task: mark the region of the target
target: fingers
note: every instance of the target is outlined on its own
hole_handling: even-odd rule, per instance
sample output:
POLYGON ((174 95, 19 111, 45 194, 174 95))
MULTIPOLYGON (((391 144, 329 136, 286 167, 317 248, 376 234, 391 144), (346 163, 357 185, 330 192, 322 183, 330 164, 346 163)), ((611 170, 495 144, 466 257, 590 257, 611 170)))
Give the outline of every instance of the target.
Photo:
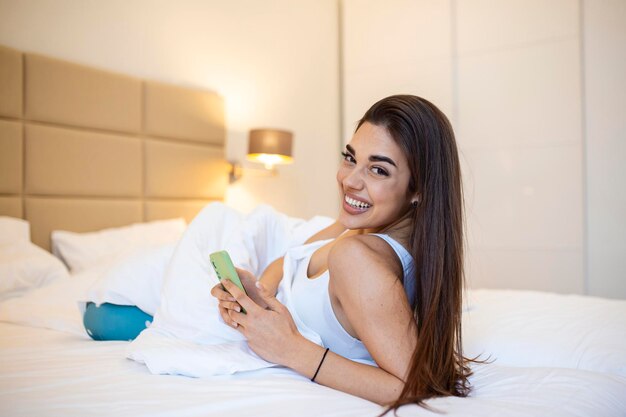
POLYGON ((233 301, 220 301, 219 304, 220 307, 227 310, 233 310, 237 312, 241 312, 241 307, 237 302, 233 301))
POLYGON ((269 290, 258 280, 255 284, 259 291, 259 294, 263 300, 264 300, 271 310, 276 311, 282 308, 283 306, 269 290))
POLYGON ((237 327, 237 325, 231 318, 229 314, 229 310, 219 306, 218 309, 220 315, 223 321, 228 325, 232 327, 237 327))
POLYGON ((227 322, 230 324, 234 327, 242 330, 246 328, 248 324, 248 317, 246 314, 238 312, 232 310, 228 310, 229 321, 227 322))
POLYGON ((211 290, 211 295, 212 295, 219 300, 224 301, 235 301, 235 299, 231 294, 224 290, 221 283, 214 286, 211 290))
POLYGON ((242 280, 245 279, 250 279, 255 280, 254 277, 254 275, 250 272, 246 270, 239 268, 235 267, 237 274, 242 280))
POLYGON ((241 306, 248 311, 254 311, 259 309, 260 307, 253 301, 231 281, 227 279, 221 281, 226 289, 235 300, 241 306))
POLYGON ((252 286, 253 286, 257 279, 256 279, 255 275, 248 271, 239 268, 235 268, 238 275, 247 292, 252 286))
POLYGON ((229 303, 229 307, 233 308, 227 308, 222 305, 227 302, 221 302, 218 307, 219 313, 224 323, 242 332, 245 327, 242 325, 245 320, 246 315, 239 312, 242 308, 236 303, 229 303))

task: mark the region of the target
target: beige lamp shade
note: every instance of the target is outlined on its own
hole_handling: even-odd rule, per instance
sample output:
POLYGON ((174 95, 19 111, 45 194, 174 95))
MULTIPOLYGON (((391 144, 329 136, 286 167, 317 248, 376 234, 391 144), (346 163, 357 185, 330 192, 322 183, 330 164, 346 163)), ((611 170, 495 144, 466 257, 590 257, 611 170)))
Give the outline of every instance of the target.
POLYGON ((252 129, 249 134, 248 154, 247 159, 254 162, 259 162, 264 164, 266 168, 271 169, 277 164, 288 164, 293 162, 292 151, 293 134, 289 131, 274 129, 252 129))

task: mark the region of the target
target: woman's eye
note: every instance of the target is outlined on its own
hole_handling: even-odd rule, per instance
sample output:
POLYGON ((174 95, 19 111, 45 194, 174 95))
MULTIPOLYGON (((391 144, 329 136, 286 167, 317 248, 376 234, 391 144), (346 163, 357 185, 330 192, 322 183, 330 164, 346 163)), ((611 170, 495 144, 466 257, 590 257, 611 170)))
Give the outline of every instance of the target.
POLYGON ((350 154, 346 152, 342 152, 341 154, 342 154, 344 161, 348 162, 349 163, 354 163, 356 162, 353 156, 350 154))
POLYGON ((375 174, 381 176, 387 176, 389 175, 387 171, 381 167, 375 166, 371 168, 371 171, 375 174))

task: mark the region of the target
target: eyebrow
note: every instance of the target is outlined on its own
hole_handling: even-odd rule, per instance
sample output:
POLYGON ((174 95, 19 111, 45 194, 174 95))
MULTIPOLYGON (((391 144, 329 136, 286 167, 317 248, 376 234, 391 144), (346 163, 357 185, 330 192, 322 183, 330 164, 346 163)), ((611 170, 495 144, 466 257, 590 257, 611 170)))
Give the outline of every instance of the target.
MULTIPOLYGON (((391 159, 385 156, 379 155, 371 155, 369 158, 370 161, 385 162, 386 162, 397 168, 397 166, 395 162, 391 159)), ((356 152, 352 146, 348 144, 347 146, 346 144, 346 149, 354 156, 356 156, 356 152)))

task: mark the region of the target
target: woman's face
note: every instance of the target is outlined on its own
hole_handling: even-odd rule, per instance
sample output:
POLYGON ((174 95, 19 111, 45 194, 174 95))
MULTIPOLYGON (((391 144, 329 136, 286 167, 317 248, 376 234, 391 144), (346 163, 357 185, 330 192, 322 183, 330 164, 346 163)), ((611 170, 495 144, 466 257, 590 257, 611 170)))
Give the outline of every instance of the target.
POLYGON ((344 158, 337 173, 337 179, 342 200, 339 220, 343 226, 349 229, 374 229, 387 226, 401 218, 410 209, 411 199, 408 190, 410 172, 406 157, 389 133, 386 128, 365 122, 355 133, 344 153, 344 158))

